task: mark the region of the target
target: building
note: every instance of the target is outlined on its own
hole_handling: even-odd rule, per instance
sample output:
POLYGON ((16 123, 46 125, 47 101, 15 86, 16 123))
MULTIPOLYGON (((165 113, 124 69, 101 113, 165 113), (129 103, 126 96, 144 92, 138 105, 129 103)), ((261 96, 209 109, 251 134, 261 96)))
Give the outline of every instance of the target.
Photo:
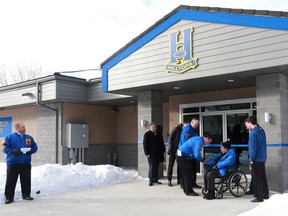
MULTIPOLYGON (((113 153, 117 152, 117 162, 119 166, 137 166, 140 175, 146 177, 148 171, 147 162, 144 156, 142 142, 144 133, 148 130, 148 124, 153 121, 159 124, 163 132, 164 139, 168 140, 169 131, 178 123, 196 116, 200 119, 199 134, 212 133, 214 137, 213 144, 205 150, 205 156, 209 157, 215 150, 220 142, 230 138, 239 151, 241 167, 248 172, 247 151, 247 134, 242 126, 245 118, 250 115, 257 115, 258 123, 266 130, 268 150, 267 173, 270 189, 276 191, 282 192, 288 189, 287 159, 288 147, 288 78, 288 12, 248 10, 221 8, 179 6, 102 63, 102 81, 87 82, 80 79, 66 77, 58 74, 37 80, 0 88, 1 106, 0 117, 12 117, 14 121, 22 119, 32 125, 34 134, 45 151, 39 153, 36 159, 39 163, 50 162, 66 163, 71 158, 67 147, 66 130, 66 123, 89 124, 89 148, 81 149, 85 163, 90 164, 106 163, 110 152, 110 163, 113 153)), ((201 175, 202 169, 200 164, 199 172, 201 175)))

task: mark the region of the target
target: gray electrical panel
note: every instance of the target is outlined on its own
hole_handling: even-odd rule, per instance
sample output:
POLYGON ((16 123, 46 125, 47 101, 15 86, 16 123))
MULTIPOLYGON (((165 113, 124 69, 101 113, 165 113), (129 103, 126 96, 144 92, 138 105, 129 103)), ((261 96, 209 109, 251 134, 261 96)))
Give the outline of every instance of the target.
POLYGON ((83 124, 67 123, 66 126, 66 137, 67 147, 70 148, 88 148, 89 144, 89 128, 87 124, 83 124))

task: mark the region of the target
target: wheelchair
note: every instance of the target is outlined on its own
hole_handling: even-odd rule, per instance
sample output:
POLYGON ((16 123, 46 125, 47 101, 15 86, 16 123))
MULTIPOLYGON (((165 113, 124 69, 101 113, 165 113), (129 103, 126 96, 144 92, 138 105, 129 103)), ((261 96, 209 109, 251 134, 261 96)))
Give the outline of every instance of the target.
MULTIPOLYGON (((247 177, 244 172, 240 171, 241 170, 237 167, 229 167, 227 173, 224 177, 219 177, 215 179, 215 197, 218 199, 222 199, 225 192, 229 190, 229 191, 232 195, 236 197, 240 197, 244 195, 248 187, 248 181, 247 177)), ((207 196, 208 192, 209 191, 204 189, 206 188, 202 189, 202 194, 207 196)))

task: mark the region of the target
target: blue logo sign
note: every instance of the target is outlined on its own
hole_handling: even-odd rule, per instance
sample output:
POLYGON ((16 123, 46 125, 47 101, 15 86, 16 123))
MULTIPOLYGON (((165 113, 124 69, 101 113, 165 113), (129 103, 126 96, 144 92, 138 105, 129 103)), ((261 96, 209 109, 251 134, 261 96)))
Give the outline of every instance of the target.
POLYGON ((192 35, 193 29, 191 26, 180 31, 171 32, 169 35, 170 37, 170 62, 166 64, 165 65, 165 71, 170 73, 171 72, 180 74, 185 72, 196 67, 197 67, 197 58, 193 58, 192 55, 192 35))
POLYGON ((0 118, 0 138, 4 138, 7 134, 8 135, 12 133, 12 117, 2 117, 4 118, 0 118))

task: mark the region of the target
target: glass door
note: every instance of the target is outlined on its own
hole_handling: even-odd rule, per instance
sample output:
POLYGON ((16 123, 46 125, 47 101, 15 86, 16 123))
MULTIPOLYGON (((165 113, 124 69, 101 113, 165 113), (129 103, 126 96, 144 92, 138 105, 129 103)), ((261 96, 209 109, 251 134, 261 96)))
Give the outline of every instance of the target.
POLYGON ((234 149, 235 147, 236 157, 236 162, 245 173, 249 173, 248 152, 248 133, 245 126, 245 119, 249 116, 249 112, 225 111, 221 112, 209 113, 209 115, 205 114, 202 115, 202 120, 200 123, 202 130, 202 135, 206 134, 210 134, 213 136, 213 140, 211 144, 204 148, 203 152, 206 160, 211 159, 214 155, 220 151, 220 146, 221 142, 225 141, 230 140, 234 149))

